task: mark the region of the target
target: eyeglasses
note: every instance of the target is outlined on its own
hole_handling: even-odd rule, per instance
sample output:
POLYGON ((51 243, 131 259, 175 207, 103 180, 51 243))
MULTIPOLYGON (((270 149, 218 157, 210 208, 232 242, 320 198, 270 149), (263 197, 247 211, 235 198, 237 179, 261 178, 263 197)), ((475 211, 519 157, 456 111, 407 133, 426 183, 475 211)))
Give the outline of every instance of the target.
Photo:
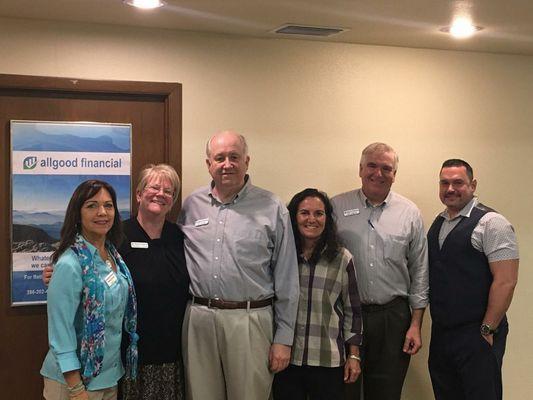
POLYGON ((173 190, 169 188, 162 188, 161 186, 157 185, 150 185, 152 186, 147 186, 146 185, 145 190, 152 194, 157 194, 161 192, 162 191, 165 196, 172 197, 174 196, 174 190, 173 190))

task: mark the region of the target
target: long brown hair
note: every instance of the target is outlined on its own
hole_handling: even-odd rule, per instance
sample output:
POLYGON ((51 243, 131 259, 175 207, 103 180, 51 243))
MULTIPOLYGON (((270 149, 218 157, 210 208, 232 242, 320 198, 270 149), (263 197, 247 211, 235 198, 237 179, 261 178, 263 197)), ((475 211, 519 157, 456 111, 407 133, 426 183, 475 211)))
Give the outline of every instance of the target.
POLYGON ((297 252, 299 258, 303 250, 303 239, 298 227, 297 218, 298 207, 302 201, 309 197, 315 197, 321 200, 325 208, 326 220, 323 232, 321 235, 309 261, 312 263, 317 263, 323 251, 326 258, 330 263, 336 257, 341 246, 337 233, 337 227, 334 216, 333 207, 326 193, 313 188, 307 188, 293 196, 287 207, 289 211, 297 252))
POLYGON ((81 232, 81 209, 85 201, 93 197, 103 188, 107 190, 111 196, 115 212, 113 224, 106 236, 107 239, 117 247, 122 240, 123 234, 121 221, 117 206, 116 193, 112 186, 106 182, 100 180, 92 179, 83 182, 76 188, 68 204, 63 225, 60 233, 61 235, 59 246, 52 254, 52 263, 56 263, 60 255, 74 243, 76 235, 81 232))

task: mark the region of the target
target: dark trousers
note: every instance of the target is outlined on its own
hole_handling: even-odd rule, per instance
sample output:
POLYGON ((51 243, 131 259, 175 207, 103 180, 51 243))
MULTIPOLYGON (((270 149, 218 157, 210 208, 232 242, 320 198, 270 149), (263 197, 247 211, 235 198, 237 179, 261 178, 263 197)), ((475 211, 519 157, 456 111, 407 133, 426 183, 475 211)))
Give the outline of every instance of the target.
POLYGON ((361 384, 364 394, 364 400, 400 400, 403 385, 411 357, 402 351, 405 337, 411 321, 411 313, 407 300, 403 298, 397 298, 386 305, 362 305, 362 311, 364 332, 363 337, 363 344, 361 348, 362 364, 362 374, 354 384, 345 384, 344 400, 359 400, 361 396, 361 384))
POLYGON ((493 336, 494 341, 492 346, 483 338, 479 331, 480 323, 453 329, 445 330, 433 324, 429 358, 429 370, 436 400, 502 400, 502 384, 501 369, 508 331, 507 321, 503 321, 500 325, 498 333, 493 336))
POLYGON ((343 391, 343 381, 344 367, 329 367, 296 366, 291 364, 284 370, 274 375, 273 386, 273 400, 341 400, 343 391))

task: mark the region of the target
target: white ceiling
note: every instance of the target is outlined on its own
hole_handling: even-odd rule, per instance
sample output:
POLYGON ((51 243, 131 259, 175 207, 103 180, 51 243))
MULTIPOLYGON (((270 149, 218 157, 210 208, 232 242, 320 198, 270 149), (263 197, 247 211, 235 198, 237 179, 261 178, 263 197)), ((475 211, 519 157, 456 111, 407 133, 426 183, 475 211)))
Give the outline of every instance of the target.
POLYGON ((99 23, 118 25, 236 34, 257 37, 300 37, 274 34, 270 32, 285 23, 346 28, 350 30, 328 38, 303 38, 307 40, 318 40, 340 42, 425 48, 462 50, 514 54, 533 55, 533 0, 301 0, 167 0, 167 7, 148 11, 140 10, 124 5, 121 0, 0 0, 0 16, 22 18, 99 23), (438 29, 450 24, 453 14, 459 10, 470 13, 475 23, 485 28, 471 39, 456 40, 438 29))

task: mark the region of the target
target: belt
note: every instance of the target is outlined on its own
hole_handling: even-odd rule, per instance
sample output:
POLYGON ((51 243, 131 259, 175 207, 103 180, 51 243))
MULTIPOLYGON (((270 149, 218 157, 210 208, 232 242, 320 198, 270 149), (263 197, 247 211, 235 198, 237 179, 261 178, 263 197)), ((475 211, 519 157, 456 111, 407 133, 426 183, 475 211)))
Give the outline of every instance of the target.
POLYGON ((407 299, 403 297, 397 297, 387 303, 382 305, 378 304, 361 304, 361 307, 364 312, 372 313, 370 312, 376 312, 390 308, 398 304, 403 303, 407 303, 407 299))
POLYGON ((274 298, 270 298, 261 300, 251 301, 231 301, 219 299, 218 298, 210 299, 193 296, 192 301, 193 304, 198 304, 206 306, 210 308, 225 309, 252 309, 265 307, 273 304, 274 298))

